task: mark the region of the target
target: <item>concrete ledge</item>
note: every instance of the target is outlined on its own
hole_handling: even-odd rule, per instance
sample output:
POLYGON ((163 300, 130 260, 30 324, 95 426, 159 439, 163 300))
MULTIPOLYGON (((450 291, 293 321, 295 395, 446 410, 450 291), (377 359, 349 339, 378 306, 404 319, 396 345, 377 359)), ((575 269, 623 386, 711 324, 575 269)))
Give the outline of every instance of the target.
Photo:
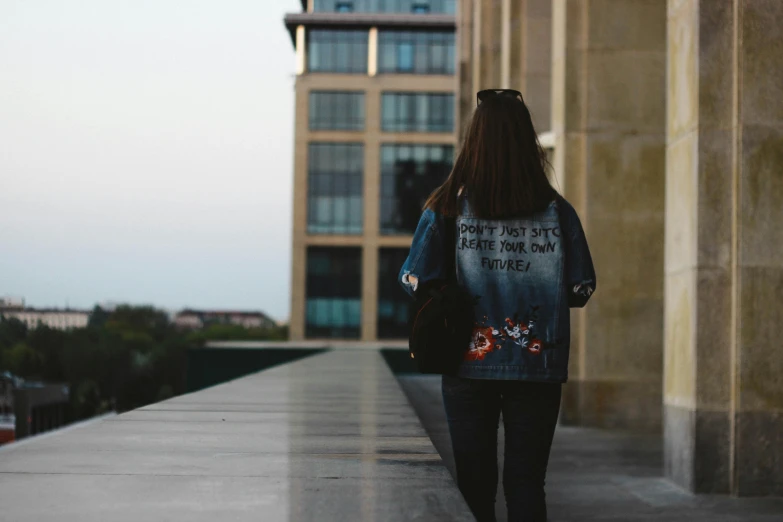
POLYGON ((40 522, 96 520, 127 521, 149 520, 186 521, 368 520, 385 521, 473 520, 449 473, 395 379, 377 351, 331 351, 127 413, 1 452, 0 457, 0 502, 3 520, 40 522))

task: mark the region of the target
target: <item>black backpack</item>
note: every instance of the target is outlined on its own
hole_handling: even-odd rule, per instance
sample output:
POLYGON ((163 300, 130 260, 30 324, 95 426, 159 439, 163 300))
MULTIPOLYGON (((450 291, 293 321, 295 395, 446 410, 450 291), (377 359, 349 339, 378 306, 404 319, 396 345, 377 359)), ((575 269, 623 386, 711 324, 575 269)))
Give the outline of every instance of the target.
POLYGON ((474 299, 457 283, 456 270, 456 218, 445 218, 446 224, 445 252, 448 277, 444 280, 437 280, 420 283, 409 311, 409 349, 411 358, 416 362, 418 369, 421 373, 455 375, 469 346, 474 324, 474 299))

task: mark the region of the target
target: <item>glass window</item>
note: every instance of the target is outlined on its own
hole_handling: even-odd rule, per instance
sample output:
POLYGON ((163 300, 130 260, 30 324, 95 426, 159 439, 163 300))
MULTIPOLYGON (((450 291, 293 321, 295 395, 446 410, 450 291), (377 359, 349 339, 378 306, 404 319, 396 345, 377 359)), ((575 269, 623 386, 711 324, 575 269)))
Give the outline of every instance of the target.
POLYGON ((365 112, 364 93, 358 92, 312 91, 309 97, 309 130, 364 130, 365 112))
POLYGON ((361 249, 353 247, 307 247, 306 303, 305 335, 309 338, 356 338, 360 337, 361 315, 361 249))
POLYGON ((382 94, 381 114, 382 130, 386 132, 453 132, 454 126, 454 95, 443 93, 422 93, 388 92, 382 94))
POLYGON ((455 14, 456 8, 456 0, 354 0, 350 1, 342 0, 314 0, 314 12, 371 12, 380 13, 449 14, 455 14))
POLYGON ((368 48, 368 30, 336 30, 314 29, 308 32, 308 71, 313 72, 335 72, 340 73, 367 74, 368 48))
POLYGON ((404 292, 396 278, 409 252, 408 248, 381 248, 379 252, 378 277, 378 315, 377 336, 382 339, 398 339, 408 337, 407 319, 409 304, 411 300, 408 294, 404 292))
POLYGON ((363 145, 351 143, 310 143, 308 151, 308 222, 307 233, 312 234, 361 234, 363 227, 363 145))
POLYGON ((381 191, 380 228, 382 234, 413 234, 420 218, 422 208, 427 198, 446 178, 450 172, 453 161, 453 147, 449 145, 415 145, 396 144, 381 146, 381 191))
POLYGON ((412 72, 414 65, 414 48, 412 44, 408 42, 402 42, 397 47, 397 68, 399 72, 412 72))
POLYGON ((379 30, 379 58, 378 69, 380 73, 444 74, 449 75, 454 74, 455 67, 454 58, 454 32, 401 31, 389 30, 379 30))

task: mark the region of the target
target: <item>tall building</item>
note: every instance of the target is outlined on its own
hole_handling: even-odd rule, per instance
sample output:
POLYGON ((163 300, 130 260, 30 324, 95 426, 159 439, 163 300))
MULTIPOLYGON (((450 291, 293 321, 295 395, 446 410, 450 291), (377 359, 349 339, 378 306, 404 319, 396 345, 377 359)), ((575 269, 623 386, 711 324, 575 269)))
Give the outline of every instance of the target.
POLYGON ((327 338, 373 340, 406 338, 407 298, 395 278, 406 256, 425 198, 447 177, 453 162, 455 138, 456 0, 302 0, 303 12, 285 16, 296 51, 294 198, 292 291, 290 334, 292 340, 327 338))

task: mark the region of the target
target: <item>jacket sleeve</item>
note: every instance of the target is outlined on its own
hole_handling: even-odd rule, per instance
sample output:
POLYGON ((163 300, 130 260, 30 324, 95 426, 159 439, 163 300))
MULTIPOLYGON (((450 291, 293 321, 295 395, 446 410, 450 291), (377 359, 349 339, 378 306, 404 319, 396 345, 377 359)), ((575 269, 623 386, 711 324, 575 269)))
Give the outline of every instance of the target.
POLYGON ((442 278, 444 270, 443 263, 443 219, 430 210, 426 210, 422 215, 416 229, 409 254, 398 275, 398 281, 409 295, 413 296, 415 291, 423 284, 433 280, 442 278))
POLYGON ((561 226, 563 230, 563 241, 565 253, 565 280, 569 306, 579 308, 584 307, 596 289, 597 282, 594 267, 585 234, 578 215, 571 205, 562 200, 561 217, 561 226))

